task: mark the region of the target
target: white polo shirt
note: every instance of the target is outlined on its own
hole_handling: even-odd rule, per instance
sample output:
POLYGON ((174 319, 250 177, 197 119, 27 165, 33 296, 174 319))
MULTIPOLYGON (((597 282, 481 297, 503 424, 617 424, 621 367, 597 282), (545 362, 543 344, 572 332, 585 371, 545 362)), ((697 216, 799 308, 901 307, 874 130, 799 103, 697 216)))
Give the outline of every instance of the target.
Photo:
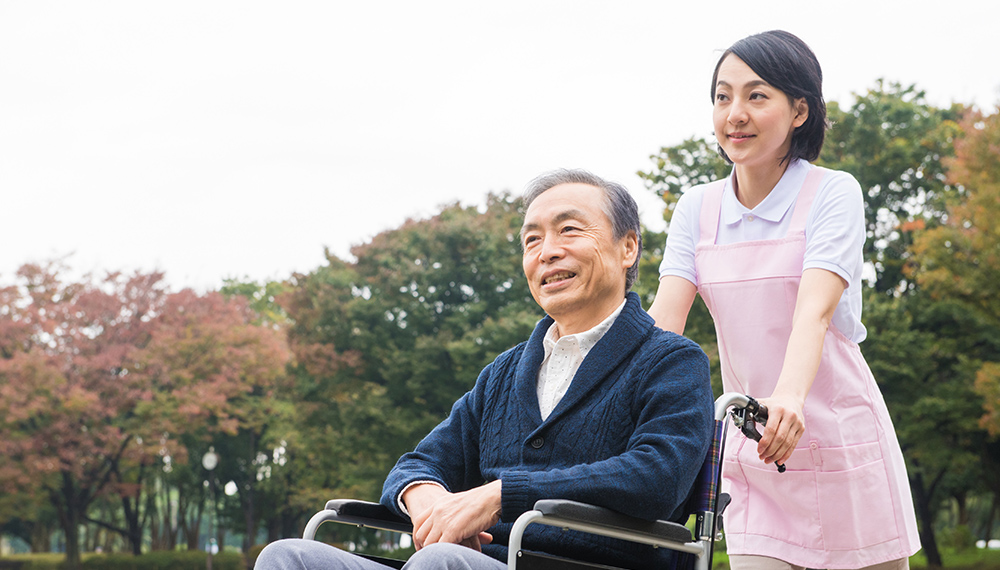
MULTIPOLYGON (((806 248, 803 269, 822 268, 839 275, 847 284, 832 319, 832 324, 851 341, 860 342, 866 338, 866 330, 861 322, 863 251, 866 234, 863 197, 860 185, 849 173, 830 170, 822 179, 806 223, 806 248)), ((716 243, 722 245, 747 241, 785 238, 792 217, 791 210, 807 174, 814 167, 806 161, 796 159, 788 168, 775 187, 762 202, 752 209, 746 208, 736 197, 733 185, 733 172, 726 180, 721 207, 721 216, 716 243)), ((661 278, 668 275, 685 278, 697 286, 698 280, 694 262, 695 247, 700 235, 700 214, 705 185, 688 189, 678 201, 671 220, 660 272, 661 278)))

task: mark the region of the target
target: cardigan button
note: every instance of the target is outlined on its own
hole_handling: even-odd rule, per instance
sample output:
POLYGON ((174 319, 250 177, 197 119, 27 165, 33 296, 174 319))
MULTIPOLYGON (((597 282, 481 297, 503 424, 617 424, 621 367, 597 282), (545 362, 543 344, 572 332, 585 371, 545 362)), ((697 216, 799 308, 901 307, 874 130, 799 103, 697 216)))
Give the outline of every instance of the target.
POLYGON ((544 439, 541 437, 537 437, 532 440, 531 439, 530 445, 535 449, 540 449, 544 444, 544 439))

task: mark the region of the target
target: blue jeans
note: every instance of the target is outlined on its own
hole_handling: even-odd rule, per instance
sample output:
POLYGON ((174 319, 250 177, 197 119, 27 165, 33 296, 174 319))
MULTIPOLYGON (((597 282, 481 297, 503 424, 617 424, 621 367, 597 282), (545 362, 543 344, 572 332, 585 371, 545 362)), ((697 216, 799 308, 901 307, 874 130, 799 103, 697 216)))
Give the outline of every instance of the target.
MULTIPOLYGON (((386 566, 354 555, 318 541, 299 539, 284 539, 270 544, 262 550, 255 564, 255 570, 386 570, 386 566)), ((404 570, 503 570, 507 568, 506 564, 479 552, 463 546, 447 543, 436 543, 423 548, 414 554, 404 566, 404 570)))

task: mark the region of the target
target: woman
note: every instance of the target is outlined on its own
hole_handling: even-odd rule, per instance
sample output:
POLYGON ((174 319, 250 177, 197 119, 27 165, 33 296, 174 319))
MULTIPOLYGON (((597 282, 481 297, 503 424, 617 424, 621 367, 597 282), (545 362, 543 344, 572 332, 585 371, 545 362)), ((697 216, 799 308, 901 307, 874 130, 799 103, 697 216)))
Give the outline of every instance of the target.
POLYGON ((862 247, 865 239, 862 190, 853 176, 808 164, 819 156, 826 126, 821 69, 812 51, 796 35, 774 30, 742 39, 721 55, 712 80, 713 121, 721 155, 734 166, 728 179, 689 189, 678 202, 670 226, 657 295, 649 311, 661 327, 681 334, 696 292, 703 296, 717 328, 724 389, 758 396, 770 415, 759 444, 741 437, 727 445, 723 483, 734 499, 726 515, 727 544, 732 568, 908 568, 908 558, 920 548, 903 458, 882 397, 857 344, 867 334, 861 322, 862 247), (780 474, 771 463, 785 463, 787 471, 780 474))

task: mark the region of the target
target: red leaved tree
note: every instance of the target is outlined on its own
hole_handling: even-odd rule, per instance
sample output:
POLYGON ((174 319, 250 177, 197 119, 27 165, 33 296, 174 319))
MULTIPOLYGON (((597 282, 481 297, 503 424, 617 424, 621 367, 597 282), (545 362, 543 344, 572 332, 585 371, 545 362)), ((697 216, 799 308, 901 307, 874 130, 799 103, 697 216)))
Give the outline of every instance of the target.
POLYGON ((125 275, 114 273, 99 281, 62 282, 58 263, 45 266, 27 265, 18 270, 18 283, 0 290, 0 487, 9 494, 46 498, 54 507, 65 535, 68 567, 80 566, 80 526, 87 520, 123 534, 134 553, 139 553, 147 517, 140 518, 140 506, 156 503, 142 500, 145 480, 163 470, 163 456, 186 462, 186 442, 205 442, 261 421, 260 401, 267 399, 282 376, 288 353, 280 332, 271 327, 258 326, 243 300, 228 300, 216 292, 201 296, 189 290, 167 293, 160 273, 125 275), (125 517, 125 527, 88 518, 89 509, 98 497, 119 497, 125 517))
POLYGON ((44 496, 54 507, 66 539, 67 562, 72 569, 79 566, 79 529, 93 500, 115 486, 114 474, 121 462, 138 460, 144 450, 135 444, 139 425, 135 413, 137 403, 152 396, 148 386, 141 377, 130 374, 131 354, 148 343, 153 323, 165 300, 160 274, 110 275, 98 283, 62 283, 59 264, 24 266, 17 272, 18 284, 5 288, 0 312, 3 316, 3 357, 0 361, 0 471, 0 483, 7 492, 44 496))

